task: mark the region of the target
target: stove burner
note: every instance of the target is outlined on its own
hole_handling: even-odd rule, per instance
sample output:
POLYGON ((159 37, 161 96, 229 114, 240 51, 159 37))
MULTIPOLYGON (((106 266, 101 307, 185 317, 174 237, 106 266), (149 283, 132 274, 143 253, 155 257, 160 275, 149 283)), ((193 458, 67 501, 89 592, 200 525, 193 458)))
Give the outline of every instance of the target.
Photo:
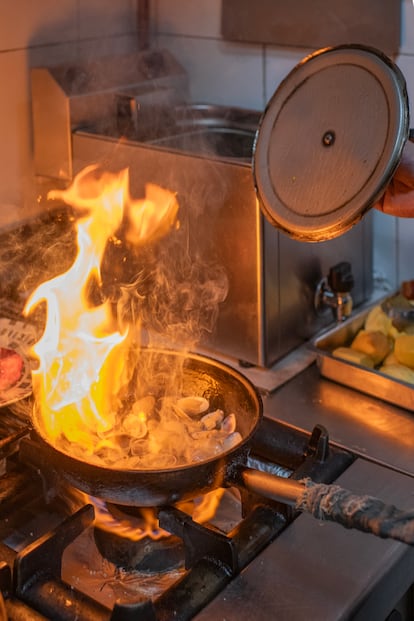
POLYGON ((134 540, 133 535, 134 530, 145 528, 145 518, 141 516, 139 508, 133 509, 132 515, 129 508, 106 503, 106 507, 114 519, 115 529, 111 530, 96 524, 94 528, 94 540, 101 555, 118 567, 129 570, 135 570, 150 574, 161 573, 182 567, 184 563, 184 545, 181 539, 173 535, 154 538, 147 535, 138 540, 134 540), (131 536, 116 528, 116 520, 122 520, 122 523, 129 523, 131 536))
MULTIPOLYGON (((34 618, 31 611, 37 611, 49 619, 88 621, 122 621, 133 618, 145 621, 159 621, 171 618, 172 609, 176 620, 189 621, 230 584, 233 579, 257 557, 295 518, 292 509, 283 504, 266 499, 243 488, 237 489, 236 507, 233 502, 210 522, 200 524, 179 507, 167 505, 156 510, 160 528, 172 535, 151 542, 146 538, 136 542, 96 529, 100 508, 105 509, 108 519, 103 522, 107 531, 112 522, 138 520, 137 509, 113 504, 107 506, 103 500, 88 497, 74 513, 61 506, 62 497, 70 499, 61 485, 61 473, 45 458, 37 442, 30 438, 23 438, 20 442, 18 454, 7 457, 7 475, 0 476, 0 489, 3 493, 0 514, 5 517, 3 539, 0 543, 0 589, 8 607, 18 605, 28 611, 26 618, 34 618), (40 511, 28 516, 22 510, 21 489, 40 507, 40 511), (9 537, 10 525, 16 522, 17 516, 23 527, 9 537), (160 568, 158 562, 166 558, 168 563, 160 568), (50 513, 50 529, 44 524, 50 513), (175 562, 181 566, 167 571, 175 562), (9 548, 11 539, 17 544, 9 548), (19 533, 24 534, 24 545, 19 533)), ((316 428, 311 435, 269 419, 263 419, 252 444, 251 458, 256 467, 272 473, 275 466, 289 472, 296 478, 310 477, 314 480, 333 481, 354 460, 352 455, 329 445, 327 435, 316 428)), ((148 533, 136 523, 144 536, 148 533)))

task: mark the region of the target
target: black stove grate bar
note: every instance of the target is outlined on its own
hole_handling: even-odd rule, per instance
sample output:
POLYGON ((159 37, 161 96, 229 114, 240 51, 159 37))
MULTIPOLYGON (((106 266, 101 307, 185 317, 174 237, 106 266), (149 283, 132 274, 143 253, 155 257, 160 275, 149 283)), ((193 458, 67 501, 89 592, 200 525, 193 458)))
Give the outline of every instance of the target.
MULTIPOLYGON (((161 595, 154 603, 155 617, 157 621, 189 621, 210 602, 228 585, 232 578, 226 566, 215 562, 211 559, 202 559, 189 572, 170 589, 161 595)), ((150 618, 143 621, 152 621, 150 618)))
POLYGON ((94 510, 92 505, 86 505, 61 523, 58 527, 46 534, 27 546, 24 550, 17 554, 15 561, 15 580, 16 586, 19 591, 24 591, 25 585, 29 584, 30 582, 37 573, 50 573, 55 576, 61 576, 61 562, 63 553, 66 547, 77 537, 82 533, 84 529, 92 523, 94 519, 94 510))
POLYGON ((299 480, 307 476, 316 482, 329 483, 335 480, 355 459, 354 455, 330 444, 328 431, 321 425, 317 424, 310 433, 288 426, 284 423, 264 417, 252 441, 252 456, 256 455, 263 459, 280 464, 292 471, 292 479, 299 480))
POLYGON ((273 507, 266 505, 257 505, 237 526, 230 534, 238 551, 239 572, 245 567, 285 528, 291 519, 286 516, 290 514, 290 508, 274 503, 273 507))
POLYGON ((13 566, 14 560, 16 556, 16 552, 12 549, 2 542, 0 542, 0 566, 1 570, 0 581, 0 589, 3 595, 8 595, 11 584, 11 569, 13 566), (6 578, 9 573, 10 577, 9 583, 6 578))
POLYGON ((14 453, 18 447, 19 440, 29 433, 29 427, 24 428, 19 430, 11 433, 5 437, 0 438, 0 460, 2 460, 14 453))
POLYGON ((220 531, 210 526, 204 526, 193 521, 191 517, 173 506, 164 510, 160 511, 158 515, 160 526, 169 532, 176 535, 182 539, 184 543, 185 557, 185 568, 189 569, 193 567, 197 561, 203 558, 210 558, 215 559, 215 561, 228 567, 231 574, 237 573, 238 567, 237 551, 233 540, 220 531))
POLYGON ((185 544, 195 548, 191 561, 192 565, 188 572, 153 602, 139 602, 135 605, 114 607, 111 621, 135 620, 146 621, 189 621, 222 591, 241 570, 286 527, 286 520, 280 513, 267 506, 258 507, 247 517, 227 536, 215 531, 210 527, 202 526, 194 522, 185 514, 173 507, 162 509, 159 514, 161 527, 173 530, 176 535, 185 537, 185 544), (201 548, 198 549, 200 534, 203 530, 201 548), (218 548, 227 541, 223 551, 218 548))
POLYGON ((148 600, 131 604, 122 604, 124 605, 115 604, 113 610, 110 621, 157 621, 155 610, 152 601, 148 600))
MULTIPOLYGON (((0 518, 8 517, 16 513, 20 509, 26 505, 26 502, 30 500, 36 492, 41 493, 41 486, 39 483, 39 478, 31 475, 29 472, 23 472, 11 469, 0 478, 0 518)), ((1 533, 3 528, 0 528, 1 533)))
POLYGON ((110 621, 111 617, 111 611, 88 596, 71 587, 63 581, 52 576, 42 576, 37 581, 25 586, 24 593, 18 591, 17 595, 27 604, 44 615, 47 619, 63 621, 110 621))
POLYGON ((11 575, 11 571, 10 567, 6 561, 0 561, 0 591, 3 595, 7 597, 11 592, 12 579, 11 575))
POLYGON ((35 611, 33 608, 29 607, 23 602, 17 599, 11 598, 13 599, 6 599, 4 603, 5 612, 7 616, 6 619, 13 621, 51 621, 50 619, 35 611))
POLYGON ((51 619, 59 619, 63 621, 110 621, 110 610, 73 588, 61 580, 61 566, 62 556, 65 548, 91 524, 94 518, 94 511, 92 505, 86 505, 73 515, 65 520, 56 528, 38 539, 16 555, 14 566, 14 587, 17 595, 25 603, 51 619))

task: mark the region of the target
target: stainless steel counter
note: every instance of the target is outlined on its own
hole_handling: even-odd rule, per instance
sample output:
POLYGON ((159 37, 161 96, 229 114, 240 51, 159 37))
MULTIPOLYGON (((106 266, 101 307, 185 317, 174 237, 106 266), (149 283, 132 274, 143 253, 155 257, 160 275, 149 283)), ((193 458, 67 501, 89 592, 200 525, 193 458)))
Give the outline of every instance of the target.
MULTIPOLYGON (((382 540, 372 535, 345 529, 333 523, 323 523, 303 513, 204 610, 196 617, 196 621, 251 621, 268 621, 273 618, 282 621, 375 621, 384 621, 414 580, 414 548, 391 540, 382 540)), ((344 487, 375 495, 404 508, 414 505, 414 483, 411 478, 369 462, 358 459, 337 481, 344 487)))
MULTIPOLYGON (((302 514, 204 610, 195 617, 197 621, 237 620, 320 621, 366 620, 384 621, 414 581, 414 547, 344 528, 332 523, 321 522, 308 515, 302 514)), ((374 495, 403 509, 414 507, 414 415, 321 377, 316 366, 312 365, 264 399, 265 415, 309 431, 318 423, 327 427, 332 443, 349 449, 360 456, 336 482, 357 493, 374 495)))
POLYGON ((275 418, 310 432, 316 423, 324 425, 328 430, 331 442, 365 458, 414 477, 414 413, 386 403, 321 377, 315 363, 270 395, 263 398, 265 415, 271 418, 275 418))

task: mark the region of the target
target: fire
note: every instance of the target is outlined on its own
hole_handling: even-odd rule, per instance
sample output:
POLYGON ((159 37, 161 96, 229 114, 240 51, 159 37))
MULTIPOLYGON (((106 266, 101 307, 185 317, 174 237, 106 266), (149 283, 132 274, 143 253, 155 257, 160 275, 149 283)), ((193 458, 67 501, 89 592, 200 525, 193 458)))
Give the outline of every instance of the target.
MULTIPOLYGON (((120 536, 133 541, 138 541, 146 537, 156 540, 169 537, 170 533, 160 527, 158 519, 155 511, 152 507, 144 507, 140 508, 140 519, 136 519, 132 516, 122 518, 119 514, 115 516, 108 509, 106 503, 98 499, 83 495, 84 501, 93 503, 95 510, 95 523, 102 529, 112 533, 116 532, 120 536)), ((193 500, 185 502, 177 503, 177 507, 184 512, 191 516, 194 521, 202 524, 210 521, 214 516, 219 505, 225 490, 221 487, 193 500)))
POLYGON ((45 434, 52 443, 63 436, 70 443, 76 443, 91 453, 96 443, 96 434, 103 434, 114 426, 119 389, 127 382, 130 371, 126 363, 129 340, 128 329, 120 330, 108 301, 97 304, 90 300, 91 287, 101 288, 101 265, 108 240, 117 241, 118 230, 124 226, 126 239, 135 246, 152 243, 167 234, 177 222, 178 205, 174 193, 148 183, 144 199, 135 200, 130 197, 128 169, 115 174, 102 172, 92 165, 80 173, 67 190, 49 192, 49 198, 60 199, 83 213, 77 223, 77 257, 67 272, 41 284, 33 293, 27 302, 24 312, 27 316, 41 303, 46 303, 47 319, 43 335, 33 349, 39 364, 33 375, 33 388, 36 406, 36 415, 45 434))
MULTIPOLYGON (((107 299, 102 267, 109 242, 114 248, 125 241, 136 250, 163 239, 162 248, 166 256, 164 237, 174 229, 178 232, 178 204, 174 193, 151 184, 146 185, 145 198, 137 200, 130 197, 128 169, 115 174, 101 171, 93 165, 81 172, 67 189, 50 192, 48 198, 62 200, 76 210, 77 255, 68 271, 41 284, 28 299, 24 311, 27 316, 41 304, 46 307, 46 321, 43 334, 32 350, 39 364, 32 374, 35 405, 34 414, 37 429, 50 444, 78 459, 112 468, 161 470, 208 459, 230 448, 241 441, 234 413, 221 411, 203 396, 180 394, 180 367, 172 369, 171 362, 152 365, 140 352, 141 316, 126 317, 124 298, 142 298, 138 280, 119 287, 122 312, 114 311, 113 300, 107 299)), ((180 244, 180 257, 185 268, 179 275, 181 290, 175 286, 177 300, 186 300, 185 313, 192 325, 198 316, 205 324, 209 314, 214 318, 216 306, 226 295, 226 280, 213 269, 213 278, 201 278, 195 283, 192 274, 204 274, 198 263, 186 257, 180 244)), ((144 508, 139 526, 129 520, 114 519, 103 500, 90 497, 96 509, 96 521, 101 527, 117 531, 134 540, 147 536, 156 539, 169 535, 159 527, 156 511, 144 508)), ((177 505, 199 522, 209 521, 214 515, 223 493, 221 488, 200 497, 177 505)), ((147 305, 160 326, 168 325, 160 320, 158 302, 165 298, 171 302, 170 290, 164 288, 167 277, 161 277, 160 297, 151 291, 156 303, 147 305)), ((181 315, 172 315, 180 329, 180 342, 184 333, 181 315)), ((83 491, 73 490, 74 496, 84 497, 83 491)), ((158 274, 152 274, 155 287, 158 274)))

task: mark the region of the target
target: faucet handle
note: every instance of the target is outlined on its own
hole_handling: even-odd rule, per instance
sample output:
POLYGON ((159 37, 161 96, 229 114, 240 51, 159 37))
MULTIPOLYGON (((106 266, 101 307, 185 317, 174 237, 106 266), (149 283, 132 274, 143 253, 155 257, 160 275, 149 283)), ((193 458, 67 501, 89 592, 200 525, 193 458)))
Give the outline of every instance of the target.
POLYGON ((347 293, 351 291, 354 286, 354 278, 352 273, 351 264, 348 262, 344 261, 337 264, 330 268, 328 275, 327 281, 330 288, 333 292, 338 293, 347 293))
POLYGON ((334 318, 337 322, 342 322, 351 314, 353 306, 353 301, 350 292, 354 285, 354 280, 351 269, 350 263, 345 261, 337 264, 329 269, 328 276, 322 279, 317 286, 314 299, 314 304, 316 312, 320 315, 327 307, 332 310, 334 318))

